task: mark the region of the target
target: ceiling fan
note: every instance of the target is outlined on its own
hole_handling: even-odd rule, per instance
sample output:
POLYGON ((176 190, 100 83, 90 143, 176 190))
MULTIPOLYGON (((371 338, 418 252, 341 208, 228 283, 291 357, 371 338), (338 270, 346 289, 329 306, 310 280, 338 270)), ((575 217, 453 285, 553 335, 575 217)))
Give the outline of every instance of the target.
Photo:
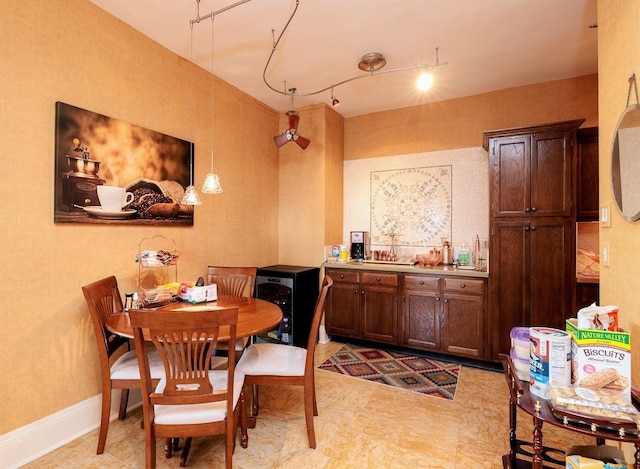
POLYGON ((288 127, 285 132, 274 137, 274 141, 277 147, 281 147, 285 144, 291 141, 295 141, 303 150, 309 146, 310 140, 297 133, 300 116, 294 109, 293 101, 296 89, 294 88, 288 89, 291 93, 291 109, 285 113, 288 117, 288 127))

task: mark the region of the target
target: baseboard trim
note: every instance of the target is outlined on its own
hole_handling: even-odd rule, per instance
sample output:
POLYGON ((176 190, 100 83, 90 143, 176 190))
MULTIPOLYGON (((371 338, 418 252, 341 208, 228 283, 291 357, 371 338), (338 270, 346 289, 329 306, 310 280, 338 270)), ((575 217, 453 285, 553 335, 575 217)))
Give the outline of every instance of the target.
MULTIPOLYGON (((18 468, 41 457, 58 448, 90 432, 99 427, 101 408, 101 395, 97 395, 32 423, 0 436, 0 465, 6 469, 18 468)), ((112 398, 111 420, 117 419, 120 399, 120 391, 115 391, 112 398)), ((131 392, 128 410, 132 410, 141 405, 139 393, 131 392), (137 402, 132 402, 137 397, 137 402)))

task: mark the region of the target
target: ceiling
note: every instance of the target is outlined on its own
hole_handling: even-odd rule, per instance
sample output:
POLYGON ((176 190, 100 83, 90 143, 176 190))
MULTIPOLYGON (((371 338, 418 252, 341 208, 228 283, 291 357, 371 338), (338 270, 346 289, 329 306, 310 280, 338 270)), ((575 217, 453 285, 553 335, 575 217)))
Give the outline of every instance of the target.
POLYGON ((208 18, 195 23, 191 34, 190 22, 215 12, 213 24, 213 73, 276 110, 282 111, 291 108, 291 97, 285 90, 296 88, 295 107, 330 101, 331 92, 313 93, 353 77, 363 77, 335 87, 334 96, 342 102, 335 110, 346 117, 469 96, 506 88, 597 73, 597 29, 589 26, 596 23, 596 0, 297 0, 297 10, 277 46, 265 75, 270 87, 263 81, 263 71, 275 44, 296 6, 296 0, 202 0, 198 9, 196 0, 90 0, 97 5, 167 48, 207 70, 212 70, 212 21, 208 18), (439 67, 428 67, 434 78, 434 84, 430 91, 419 93, 414 83, 421 69, 371 75, 358 69, 360 58, 370 52, 382 52, 387 62, 381 73, 393 69, 440 63, 439 67))

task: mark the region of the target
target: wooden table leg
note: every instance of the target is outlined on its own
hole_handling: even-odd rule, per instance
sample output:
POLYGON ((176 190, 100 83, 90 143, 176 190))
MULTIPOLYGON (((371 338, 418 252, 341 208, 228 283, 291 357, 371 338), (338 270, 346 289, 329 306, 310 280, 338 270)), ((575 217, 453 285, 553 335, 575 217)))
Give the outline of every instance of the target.
POLYGON ((517 438, 516 434, 517 414, 517 410, 516 403, 510 398, 509 414, 510 430, 509 437, 510 447, 510 451, 509 456, 511 463, 511 467, 515 468, 517 465, 517 438))
POLYGON ((636 441, 635 446, 635 457, 634 468, 636 469, 640 469, 640 443, 636 441))
POLYGON ((532 442, 533 446, 532 469, 543 469, 543 458, 542 454, 543 450, 542 439, 542 430, 543 420, 535 416, 533 418, 533 438, 532 442))

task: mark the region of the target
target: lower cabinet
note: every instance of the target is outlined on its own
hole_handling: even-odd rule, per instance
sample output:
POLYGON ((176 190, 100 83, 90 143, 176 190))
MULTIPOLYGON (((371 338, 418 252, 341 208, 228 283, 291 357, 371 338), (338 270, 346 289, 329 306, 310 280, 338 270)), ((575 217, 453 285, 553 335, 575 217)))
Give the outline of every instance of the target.
POLYGON ((405 275, 403 291, 403 315, 404 333, 402 345, 414 348, 482 359, 486 358, 485 345, 485 281, 481 279, 458 278, 416 275, 405 275))
POLYGON ((334 281, 325 310, 325 325, 327 334, 391 344, 411 348, 481 359, 487 359, 485 310, 486 298, 486 279, 428 274, 395 273, 338 268, 327 268, 326 272, 334 281))
POLYGON ((443 352, 451 354, 462 355, 479 359, 486 358, 486 351, 484 350, 486 329, 484 320, 485 314, 485 284, 484 280, 452 278, 444 278, 443 295, 444 326, 443 341, 443 352))
POLYGON ((392 344, 397 344, 398 328, 398 316, 397 312, 398 296, 398 274, 340 269, 327 269, 326 274, 333 278, 334 284, 330 291, 325 312, 325 327, 328 334, 333 334, 345 337, 350 337, 392 344))

